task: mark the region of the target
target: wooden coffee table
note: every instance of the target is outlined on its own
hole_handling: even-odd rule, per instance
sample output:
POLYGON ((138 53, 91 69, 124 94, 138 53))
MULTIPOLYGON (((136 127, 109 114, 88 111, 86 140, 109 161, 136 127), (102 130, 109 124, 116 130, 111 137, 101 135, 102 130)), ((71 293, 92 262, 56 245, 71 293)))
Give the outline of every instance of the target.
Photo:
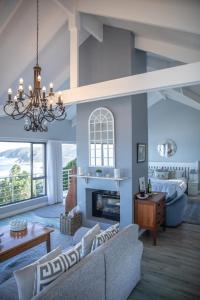
POLYGON ((46 227, 38 223, 28 223, 27 229, 19 232, 16 232, 10 231, 10 226, 1 226, 0 228, 0 232, 5 234, 1 237, 0 248, 0 262, 4 261, 39 244, 43 242, 46 242, 47 252, 51 252, 50 233, 54 231, 54 229, 46 227))

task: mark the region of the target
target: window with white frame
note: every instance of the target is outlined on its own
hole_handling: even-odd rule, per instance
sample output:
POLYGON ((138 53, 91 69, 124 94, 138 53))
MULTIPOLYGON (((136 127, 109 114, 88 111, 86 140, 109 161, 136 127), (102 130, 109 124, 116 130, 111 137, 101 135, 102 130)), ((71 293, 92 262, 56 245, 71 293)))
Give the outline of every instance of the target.
POLYGON ((114 151, 114 118, 112 112, 106 108, 102 107, 94 110, 90 115, 88 124, 89 128, 89 158, 90 166, 109 167, 114 167, 115 162, 114 151))

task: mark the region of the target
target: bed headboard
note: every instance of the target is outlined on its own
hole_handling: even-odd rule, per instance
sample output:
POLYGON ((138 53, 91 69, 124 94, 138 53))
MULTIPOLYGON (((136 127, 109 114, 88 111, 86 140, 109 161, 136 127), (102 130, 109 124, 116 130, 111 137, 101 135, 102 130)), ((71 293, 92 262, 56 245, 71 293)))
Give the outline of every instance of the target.
POLYGON ((200 166, 200 162, 198 161, 189 163, 179 162, 149 162, 149 169, 156 170, 158 169, 175 171, 176 170, 183 170, 186 178, 189 179, 189 175, 191 170, 195 170, 199 175, 200 166))

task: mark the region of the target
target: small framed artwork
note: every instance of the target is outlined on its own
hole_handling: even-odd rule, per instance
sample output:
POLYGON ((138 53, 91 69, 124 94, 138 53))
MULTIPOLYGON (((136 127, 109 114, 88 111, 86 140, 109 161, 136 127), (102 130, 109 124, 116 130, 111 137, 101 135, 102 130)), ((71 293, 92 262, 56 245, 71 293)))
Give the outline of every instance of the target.
POLYGON ((137 146, 137 161, 138 163, 143 162, 147 161, 146 160, 146 144, 142 143, 138 143, 137 146))

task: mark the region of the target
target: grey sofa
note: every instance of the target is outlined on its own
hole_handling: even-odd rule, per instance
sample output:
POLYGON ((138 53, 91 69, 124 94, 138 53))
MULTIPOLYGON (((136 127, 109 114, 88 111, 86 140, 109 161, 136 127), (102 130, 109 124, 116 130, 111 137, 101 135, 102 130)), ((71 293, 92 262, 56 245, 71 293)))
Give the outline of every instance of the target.
MULTIPOLYGON (((31 300, 65 300, 63 299, 78 300, 125 300, 137 284, 140 279, 141 273, 141 260, 143 249, 143 244, 138 239, 138 226, 132 224, 123 229, 115 236, 84 258, 67 272, 63 274, 31 300)), ((7 300, 12 298, 6 298, 6 290, 9 291, 9 295, 13 294, 12 300, 16 298, 16 285, 13 278, 12 278, 3 291, 1 288, 1 300, 7 299, 7 300)))

